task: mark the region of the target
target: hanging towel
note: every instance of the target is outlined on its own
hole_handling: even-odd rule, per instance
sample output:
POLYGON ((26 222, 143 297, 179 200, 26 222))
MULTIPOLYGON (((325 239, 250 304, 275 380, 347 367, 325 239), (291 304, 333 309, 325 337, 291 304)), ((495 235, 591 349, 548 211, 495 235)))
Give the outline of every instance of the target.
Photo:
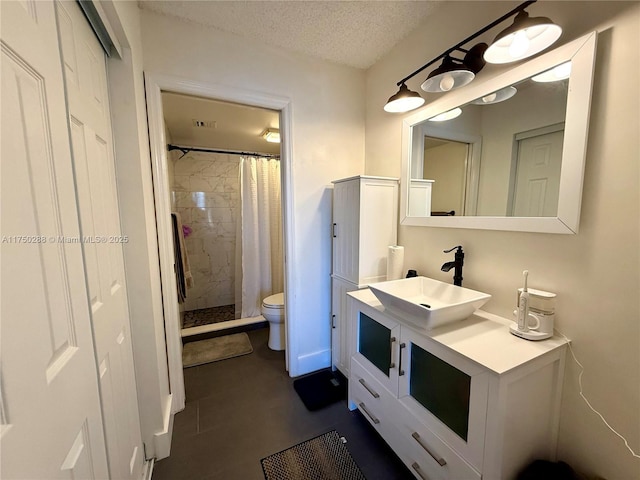
POLYGON ((179 303, 183 303, 187 296, 187 288, 193 288, 193 278, 190 270, 190 266, 184 240, 183 228, 180 216, 176 211, 171 214, 172 219, 175 262, 175 271, 177 283, 178 297, 179 303))

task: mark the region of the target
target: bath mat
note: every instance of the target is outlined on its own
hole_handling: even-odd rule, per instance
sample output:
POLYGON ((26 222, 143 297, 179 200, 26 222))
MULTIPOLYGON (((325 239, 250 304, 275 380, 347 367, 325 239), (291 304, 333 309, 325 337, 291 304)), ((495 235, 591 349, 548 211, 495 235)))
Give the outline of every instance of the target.
POLYGON ((334 374, 329 368, 295 380, 293 383, 294 388, 308 410, 313 411, 325 407, 342 399, 346 398, 347 389, 346 381, 337 374, 334 374))
POLYGON ((351 456, 345 445, 345 441, 334 430, 301 443, 283 451, 267 457, 261 460, 265 480, 367 480, 351 456))
POLYGON ((248 336, 245 332, 186 343, 183 348, 183 366, 186 368, 248 354, 254 352, 248 336))

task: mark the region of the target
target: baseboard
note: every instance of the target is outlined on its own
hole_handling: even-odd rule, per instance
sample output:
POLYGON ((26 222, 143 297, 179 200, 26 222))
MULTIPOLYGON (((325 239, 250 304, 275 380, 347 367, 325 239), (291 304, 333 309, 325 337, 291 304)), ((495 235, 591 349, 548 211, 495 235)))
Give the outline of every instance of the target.
POLYGON ((174 421, 174 414, 171 413, 171 398, 167 405, 165 411, 164 426, 163 431, 159 432, 154 435, 155 459, 158 460, 168 457, 170 454, 172 433, 174 421))
POLYGON ((304 355, 298 356, 297 361, 297 369, 296 376, 302 375, 322 369, 326 368, 331 366, 331 349, 326 349, 304 355))

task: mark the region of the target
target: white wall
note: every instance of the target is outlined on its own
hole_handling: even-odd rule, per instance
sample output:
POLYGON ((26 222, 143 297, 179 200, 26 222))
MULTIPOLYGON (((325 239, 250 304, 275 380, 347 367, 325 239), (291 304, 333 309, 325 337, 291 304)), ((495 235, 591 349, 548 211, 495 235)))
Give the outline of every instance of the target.
POLYGON ((292 347, 294 358, 289 367, 292 377, 330 365, 330 256, 331 194, 327 187, 332 180, 362 173, 364 166, 364 72, 268 47, 240 37, 149 12, 142 11, 142 30, 145 72, 176 76, 201 82, 227 86, 291 98, 293 114, 292 129, 293 149, 292 164, 295 250, 294 257, 285 260, 295 265, 295 277, 288 279, 294 291, 294 310, 286 312, 288 321, 295 322, 300 333, 297 344, 292 347))
MULTIPOLYGON (((405 247, 406 267, 440 280, 451 281, 451 276, 440 271, 441 264, 452 259, 441 250, 460 244, 465 247, 464 285, 493 294, 485 310, 509 317, 514 306, 516 288, 520 287, 522 270, 528 269, 530 286, 558 293, 557 328, 571 338, 576 355, 584 365, 584 392, 591 402, 628 441, 636 452, 640 452, 640 292, 639 257, 640 228, 639 169, 640 94, 639 59, 640 4, 628 2, 556 2, 544 1, 530 7, 530 15, 547 15, 565 28, 560 44, 593 30, 599 31, 595 81, 592 104, 580 230, 578 235, 562 235, 416 227, 400 227, 399 240, 405 247)), ((398 176, 401 170, 401 145, 402 115, 386 114, 382 108, 388 97, 395 93, 397 81, 459 41, 508 11, 515 4, 503 2, 445 2, 433 18, 395 47, 393 51, 367 71, 366 174, 398 176)), ((632 456, 619 438, 609 431, 578 395, 577 387, 579 370, 569 357, 566 368, 559 439, 559 457, 580 471, 610 479, 638 478, 640 460, 632 456)), ((426 72, 408 82, 409 89, 418 90, 426 72)))

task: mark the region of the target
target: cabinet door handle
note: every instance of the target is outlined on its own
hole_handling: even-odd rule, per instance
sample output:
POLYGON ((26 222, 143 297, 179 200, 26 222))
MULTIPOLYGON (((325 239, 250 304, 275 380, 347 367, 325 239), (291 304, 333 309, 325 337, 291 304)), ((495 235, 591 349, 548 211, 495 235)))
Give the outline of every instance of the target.
POLYGON ((420 478, 424 480, 428 480, 426 476, 423 474, 421 469, 417 462, 414 462, 411 466, 416 472, 420 478))
MULTIPOLYGON (((393 359, 393 345, 396 341, 396 337, 391 337, 390 340, 390 358, 393 359)), ((391 361, 389 367, 391 369, 396 367, 395 362, 391 361)))
POLYGON ((413 432, 412 436, 425 451, 441 466, 444 466, 448 463, 441 457, 439 457, 433 454, 429 449, 423 442, 420 436, 417 432, 413 432))
POLYGON ((365 380, 361 378, 360 380, 359 378, 359 383, 376 399, 380 397, 381 396, 370 387, 366 384, 365 380))
POLYGON ((403 376, 405 373, 405 372, 402 368, 402 351, 406 346, 406 344, 404 342, 400 344, 399 357, 399 376, 403 376))
POLYGON ((359 406, 368 417, 372 420, 374 424, 378 424, 380 423, 379 419, 378 419, 369 412, 366 407, 364 403, 359 403, 359 406))
POLYGON ((337 236, 336 231, 336 227, 337 225, 338 224, 334 223, 332 225, 332 235, 335 239, 337 236))
POLYGON ((336 315, 334 313, 332 316, 332 328, 335 329, 336 327, 335 323, 335 319, 336 315))

